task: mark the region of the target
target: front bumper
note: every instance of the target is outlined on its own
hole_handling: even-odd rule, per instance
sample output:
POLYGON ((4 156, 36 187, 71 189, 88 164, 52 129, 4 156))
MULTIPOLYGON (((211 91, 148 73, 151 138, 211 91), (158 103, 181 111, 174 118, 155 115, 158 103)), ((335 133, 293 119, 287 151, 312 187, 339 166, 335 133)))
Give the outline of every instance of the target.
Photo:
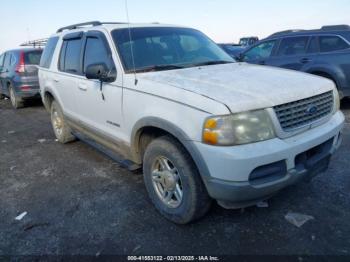
POLYGON ((344 123, 344 117, 341 112, 337 112, 328 122, 318 127, 293 137, 283 140, 278 138, 258 143, 232 147, 215 147, 196 142, 196 146, 204 160, 206 164, 209 175, 205 175, 201 172, 204 182, 211 197, 217 200, 223 206, 227 208, 239 208, 253 205, 260 200, 267 199, 280 190, 297 182, 303 179, 309 179, 321 172, 325 171, 328 167, 331 156, 341 144, 341 135, 340 133, 344 123), (259 180, 252 180, 252 174, 262 170, 273 170, 274 163, 280 166, 281 162, 285 171, 282 175, 269 177, 267 176, 259 180))

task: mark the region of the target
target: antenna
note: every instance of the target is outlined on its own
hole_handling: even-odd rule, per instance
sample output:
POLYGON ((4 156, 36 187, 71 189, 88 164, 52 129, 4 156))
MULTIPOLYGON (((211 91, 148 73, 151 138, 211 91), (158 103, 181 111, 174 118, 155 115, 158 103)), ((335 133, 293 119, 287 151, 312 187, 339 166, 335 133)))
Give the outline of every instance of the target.
POLYGON ((128 26, 129 35, 130 45, 132 61, 133 65, 135 81, 135 87, 138 83, 138 81, 136 71, 134 55, 133 49, 132 38, 130 23, 128 7, 128 0, 125 0, 125 6, 127 18, 128 26))

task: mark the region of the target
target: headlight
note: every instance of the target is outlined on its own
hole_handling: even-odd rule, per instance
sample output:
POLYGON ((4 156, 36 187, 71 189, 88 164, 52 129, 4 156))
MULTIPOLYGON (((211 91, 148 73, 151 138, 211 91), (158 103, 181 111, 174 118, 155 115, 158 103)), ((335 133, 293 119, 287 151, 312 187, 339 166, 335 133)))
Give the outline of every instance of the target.
POLYGON ((254 111, 223 116, 211 117, 205 120, 203 131, 203 142, 210 145, 227 146, 246 144, 262 141, 274 138, 275 134, 272 122, 268 114, 265 110, 260 110, 254 111))
POLYGON ((334 90, 335 107, 336 112, 340 110, 340 98, 339 93, 336 87, 334 90))

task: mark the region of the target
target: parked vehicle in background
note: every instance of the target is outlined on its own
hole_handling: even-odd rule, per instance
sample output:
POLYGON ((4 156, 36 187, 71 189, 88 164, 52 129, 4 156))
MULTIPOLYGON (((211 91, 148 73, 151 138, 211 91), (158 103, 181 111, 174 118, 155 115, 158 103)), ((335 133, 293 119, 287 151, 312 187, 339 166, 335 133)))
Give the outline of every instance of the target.
POLYGON ((245 50, 245 48, 239 45, 233 44, 218 44, 221 48, 233 58, 235 58, 241 53, 245 50))
POLYGON ((241 38, 239 42, 239 45, 243 47, 248 47, 253 45, 259 41, 259 38, 257 37, 243 37, 245 38, 241 38))
POLYGON ((346 25, 340 25, 338 26, 325 26, 317 30, 290 30, 277 33, 272 35, 246 50, 239 56, 238 60, 255 64, 266 65, 301 71, 328 78, 335 83, 340 93, 341 98, 350 96, 350 26, 346 25))
POLYGON ((38 67, 42 53, 42 49, 22 49, 10 50, 0 55, 0 94, 1 98, 5 97, 9 97, 14 108, 18 109, 24 106, 24 103, 27 99, 40 98, 40 91, 38 77, 38 67))
POLYGON ((50 113, 54 133, 60 143, 68 143, 77 137, 98 149, 132 170, 143 168, 144 180, 150 199, 161 214, 175 223, 184 224, 199 218, 207 212, 213 198, 224 208, 240 208, 250 206, 270 197, 278 191, 303 179, 309 179, 326 170, 332 155, 340 145, 344 116, 340 111, 338 93, 331 81, 319 77, 286 70, 237 63, 209 38, 195 29, 157 24, 138 24, 104 23, 94 21, 62 28, 49 39, 41 60, 39 72, 41 95, 45 106, 50 113))

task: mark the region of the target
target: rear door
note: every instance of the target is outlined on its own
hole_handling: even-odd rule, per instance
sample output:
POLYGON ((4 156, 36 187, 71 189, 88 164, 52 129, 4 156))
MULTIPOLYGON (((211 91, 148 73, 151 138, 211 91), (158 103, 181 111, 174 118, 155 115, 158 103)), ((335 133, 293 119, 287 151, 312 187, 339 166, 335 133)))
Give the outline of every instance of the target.
POLYGON ((310 41, 310 36, 296 36, 294 37, 286 37, 281 40, 278 48, 273 58, 269 60, 269 65, 294 70, 301 70, 304 66, 313 62, 312 55, 307 52, 307 48, 310 41))
POLYGON ((4 69, 3 65, 4 66, 5 55, 7 54, 4 53, 0 55, 0 94, 4 94, 2 80, 2 73, 4 69))
POLYGON ((84 34, 85 33, 81 32, 74 33, 68 34, 63 38, 63 42, 61 47, 59 59, 58 63, 58 67, 59 73, 54 77, 54 81, 55 89, 58 91, 62 106, 63 109, 66 115, 78 120, 78 113, 77 111, 80 105, 79 97, 77 97, 78 81, 83 75, 81 66, 82 60, 83 38, 84 34))
POLYGON ((8 52, 6 52, 4 57, 3 66, 0 72, 0 78, 2 89, 2 93, 6 95, 10 95, 9 94, 7 86, 7 82, 9 78, 10 69, 10 65, 12 54, 8 52))
POLYGON ((25 74, 28 79, 28 81, 30 81, 37 84, 38 87, 38 68, 40 61, 42 53, 42 50, 38 50, 40 49, 37 50, 24 52, 24 60, 25 70, 25 74))

